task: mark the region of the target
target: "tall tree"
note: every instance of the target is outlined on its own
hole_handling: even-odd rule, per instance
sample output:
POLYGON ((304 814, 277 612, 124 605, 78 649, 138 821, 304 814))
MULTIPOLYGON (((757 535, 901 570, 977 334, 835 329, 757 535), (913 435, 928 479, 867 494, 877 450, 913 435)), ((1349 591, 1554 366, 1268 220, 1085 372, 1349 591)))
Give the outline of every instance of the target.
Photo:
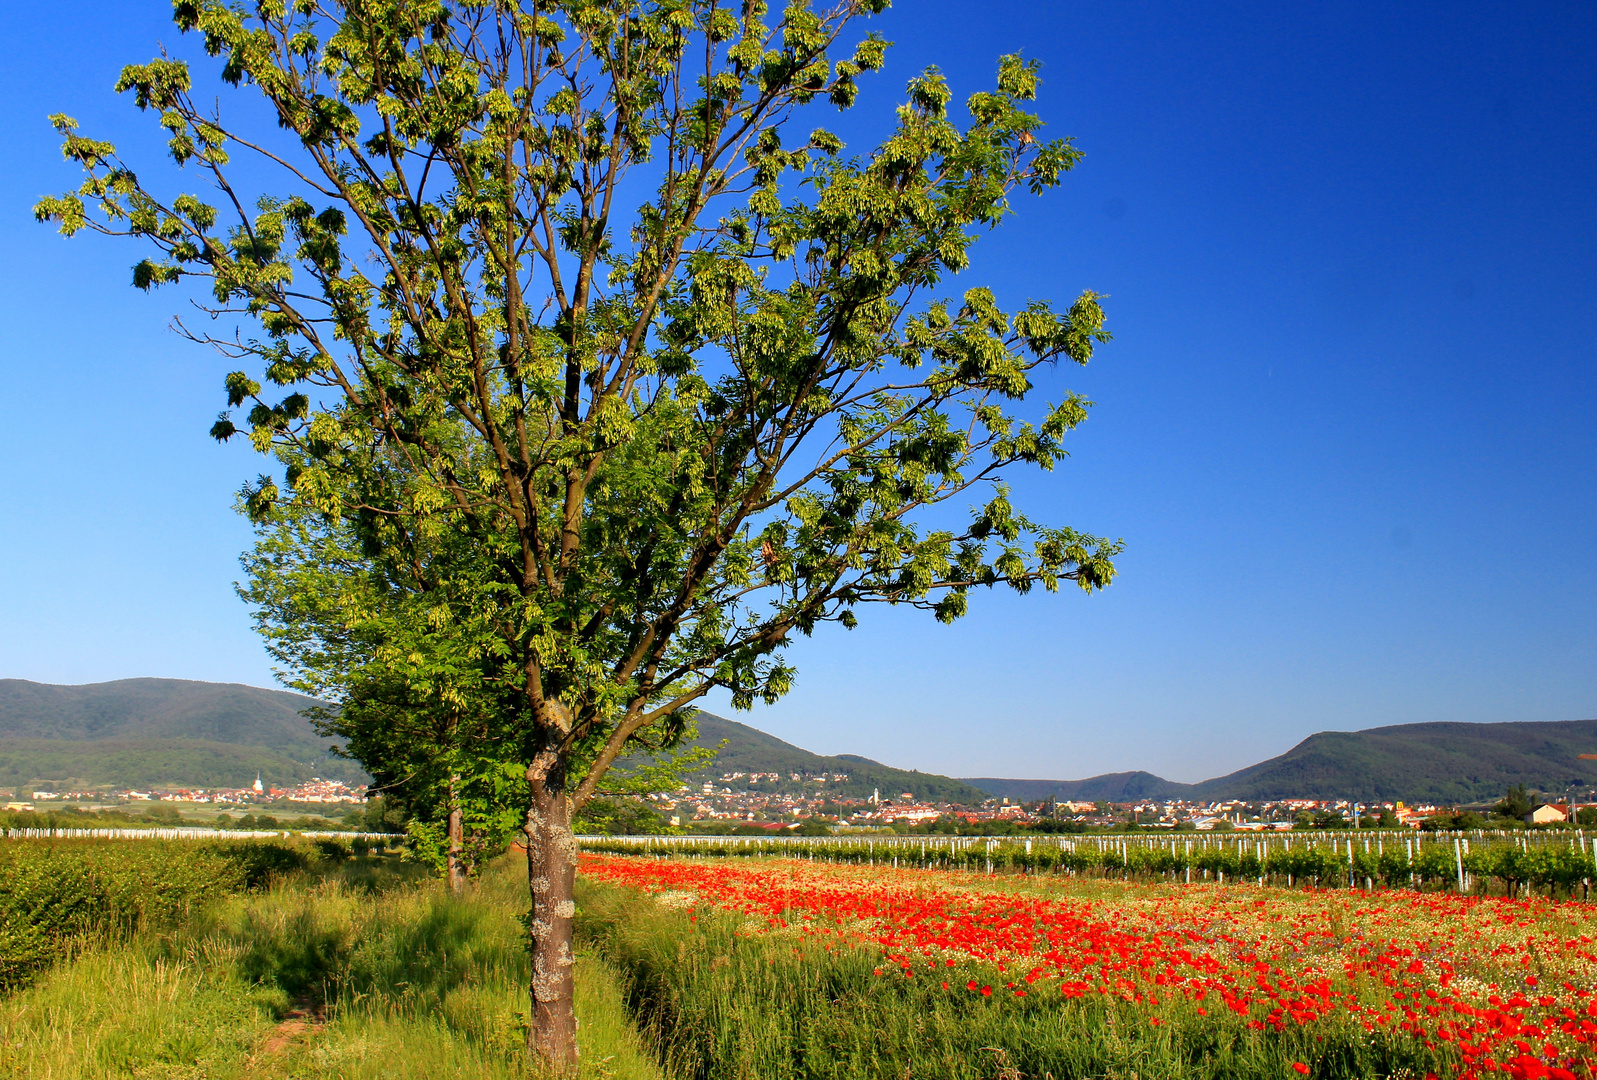
MULTIPOLYGON (((278 467, 244 490, 244 508, 260 522, 290 506, 351 529, 374 582, 404 586, 409 635, 361 653, 369 675, 422 683, 441 665, 492 736, 482 740, 524 775, 534 1050, 560 1069, 575 1063, 571 940, 576 852, 568 824, 618 756, 678 724, 679 710, 719 687, 740 707, 781 697, 794 680, 783 646, 827 621, 851 627, 866 603, 905 604, 953 621, 975 587, 1106 586, 1119 545, 1027 518, 1012 506, 1001 475, 1017 466, 1052 467, 1089 404, 1076 394, 1023 418, 1033 369, 1061 358, 1084 364, 1106 333, 1092 292, 1059 313, 1039 299, 1009 313, 981 286, 952 301, 936 295, 945 275, 965 269, 974 238, 1006 216, 1012 191, 1051 188, 1079 158, 1070 142, 1038 139, 1036 63, 1003 57, 995 89, 970 95, 962 121, 949 116, 950 89, 934 69, 911 81, 890 138, 853 159, 825 128, 789 135, 806 105, 850 106, 859 76, 882 66, 886 43, 850 27, 887 0, 840 0, 824 11, 797 0, 776 16, 755 0, 474 0, 176 0, 178 27, 199 34, 225 81, 257 90, 281 131, 224 117, 195 93, 187 64, 166 56, 125 69, 118 85, 166 129, 175 163, 199 171, 211 193, 161 194, 104 143, 55 116, 66 154, 89 172, 81 188, 36 207, 63 230, 134 236, 157 249, 132 272, 140 289, 204 278, 210 312, 256 330, 183 332, 235 360, 217 439, 243 434, 278 467), (276 171, 281 187, 250 201, 243 189, 276 171)), ((348 627, 368 622, 362 583, 342 598, 348 627)))

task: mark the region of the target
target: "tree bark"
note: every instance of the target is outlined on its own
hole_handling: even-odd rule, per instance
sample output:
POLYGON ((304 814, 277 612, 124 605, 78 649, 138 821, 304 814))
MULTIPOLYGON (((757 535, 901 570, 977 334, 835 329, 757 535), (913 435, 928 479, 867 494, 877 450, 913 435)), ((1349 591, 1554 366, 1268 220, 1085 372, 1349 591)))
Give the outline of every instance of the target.
POLYGON ((528 1035, 528 1049, 561 1075, 575 1075, 578 1060, 577 1025, 574 1009, 573 945, 576 844, 571 828, 571 805, 557 755, 549 749, 539 753, 527 770, 529 796, 525 827, 531 909, 528 923, 532 964, 531 996, 532 1020, 528 1035))
POLYGON ((454 894, 460 895, 465 892, 467 881, 466 869, 462 858, 463 848, 463 810, 457 805, 453 805, 448 816, 447 825, 448 834, 447 839, 446 864, 449 887, 454 894))

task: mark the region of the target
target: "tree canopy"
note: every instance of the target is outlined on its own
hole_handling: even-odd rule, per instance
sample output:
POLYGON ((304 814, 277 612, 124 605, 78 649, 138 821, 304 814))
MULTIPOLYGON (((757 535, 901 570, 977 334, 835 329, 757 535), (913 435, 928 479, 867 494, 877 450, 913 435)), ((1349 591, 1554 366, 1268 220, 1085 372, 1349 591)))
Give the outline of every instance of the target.
POLYGON ((994 84, 951 113, 952 89, 934 68, 909 81, 893 132, 876 148, 852 156, 826 127, 799 127, 799 115, 854 103, 860 79, 883 66, 888 43, 853 27, 886 0, 724 6, 715 0, 567 0, 545 4, 451 0, 176 0, 177 26, 199 36, 225 82, 258 93, 278 128, 226 116, 196 89, 187 63, 166 55, 125 69, 117 87, 166 129, 172 162, 205 182, 193 192, 164 192, 64 115, 52 118, 86 181, 36 210, 63 230, 134 236, 153 251, 132 272, 140 289, 195 283, 205 322, 178 328, 230 358, 216 439, 244 438, 274 462, 240 498, 263 537, 249 564, 267 634, 294 685, 332 694, 390 750, 398 736, 441 778, 511 766, 525 782, 536 1049, 559 1064, 574 1060, 569 977, 571 818, 621 754, 669 747, 681 734, 689 705, 718 687, 739 707, 776 700, 794 683, 784 646, 830 621, 851 628, 867 604, 907 605, 952 622, 976 589, 1108 585, 1119 544, 1023 514, 1001 480, 1014 467, 1052 468, 1091 404, 1075 393, 1042 408, 1027 405, 1039 365, 1086 362, 1107 335, 1097 296, 1088 291, 1060 311, 1038 298, 1011 309, 975 282, 948 295, 978 236, 1008 215, 1013 194, 1051 189, 1081 157, 1069 140, 1040 138, 1037 63, 1004 56, 994 84))

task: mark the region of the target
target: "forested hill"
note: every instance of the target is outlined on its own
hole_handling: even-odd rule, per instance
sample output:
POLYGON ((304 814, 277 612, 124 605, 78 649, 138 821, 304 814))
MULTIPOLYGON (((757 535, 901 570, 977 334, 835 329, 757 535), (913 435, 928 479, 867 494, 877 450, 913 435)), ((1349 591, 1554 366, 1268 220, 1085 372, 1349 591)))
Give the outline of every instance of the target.
POLYGON ((318 703, 302 695, 242 685, 166 679, 143 678, 74 686, 51 685, 13 679, 0 680, 0 789, 25 790, 32 786, 73 787, 241 786, 252 783, 258 770, 269 783, 286 784, 318 776, 359 782, 366 778, 356 764, 329 753, 327 740, 317 735, 302 711, 318 703))
POLYGON ((1287 792, 1302 791, 1308 797, 1339 796, 1369 800, 1402 798, 1414 802, 1471 802, 1501 797, 1509 786, 1520 783, 1531 789, 1560 793, 1573 781, 1585 786, 1597 785, 1597 761, 1580 761, 1580 753, 1597 753, 1597 719, 1570 721, 1478 724, 1444 722, 1390 726, 1349 733, 1325 732, 1313 735, 1279 757, 1196 786, 1203 796, 1251 799, 1288 797, 1287 792))
POLYGON ((922 800, 978 805, 989 796, 966 782, 939 775, 893 768, 870 759, 853 755, 826 756, 814 754, 749 726, 702 711, 695 720, 700 733, 693 745, 712 747, 725 740, 727 744, 709 766, 692 775, 692 782, 713 781, 718 789, 727 786, 738 792, 751 788, 746 777, 724 782, 720 777, 734 773, 778 773, 779 779, 774 783, 767 780, 751 786, 755 790, 822 792, 846 798, 866 798, 878 789, 885 800, 907 792, 922 800), (822 775, 847 774, 848 780, 817 783, 815 778, 822 775))
POLYGON ((1559 794, 1573 781, 1585 787, 1597 786, 1597 762, 1579 760, 1580 753, 1597 753, 1597 720, 1510 723, 1428 723, 1390 726, 1355 732, 1323 732, 1311 736, 1280 756, 1195 785, 1167 781, 1148 773, 1118 773, 1068 781, 977 778, 966 781, 992 795, 1012 798, 1129 801, 1144 799, 1244 800, 1259 801, 1295 798, 1348 798, 1368 801, 1402 799, 1412 802, 1465 803, 1499 798, 1513 784, 1559 794))
POLYGON ((264 746, 290 746, 321 741, 301 712, 318 702, 298 694, 243 685, 156 678, 139 678, 84 685, 52 685, 13 679, 0 680, 0 738, 72 740, 181 738, 264 746))
POLYGON ((1128 802, 1188 798, 1196 786, 1169 781, 1144 771, 1103 774, 1079 780, 1018 779, 994 778, 964 778, 966 782, 993 797, 1003 797, 1024 802, 1054 798, 1062 801, 1107 802, 1128 802))

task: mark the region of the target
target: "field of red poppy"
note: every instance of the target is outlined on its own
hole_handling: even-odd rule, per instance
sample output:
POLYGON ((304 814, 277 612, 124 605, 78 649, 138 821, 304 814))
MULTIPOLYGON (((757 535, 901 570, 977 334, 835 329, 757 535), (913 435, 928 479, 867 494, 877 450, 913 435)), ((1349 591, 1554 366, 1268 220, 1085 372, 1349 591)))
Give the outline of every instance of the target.
POLYGON ((1398 891, 1304 890, 875 868, 775 859, 741 862, 589 856, 582 859, 584 933, 632 977, 631 1003, 679 1076, 708 1078, 1101 1077, 1511 1077, 1589 1080, 1597 1075, 1597 910, 1583 903, 1398 891))

